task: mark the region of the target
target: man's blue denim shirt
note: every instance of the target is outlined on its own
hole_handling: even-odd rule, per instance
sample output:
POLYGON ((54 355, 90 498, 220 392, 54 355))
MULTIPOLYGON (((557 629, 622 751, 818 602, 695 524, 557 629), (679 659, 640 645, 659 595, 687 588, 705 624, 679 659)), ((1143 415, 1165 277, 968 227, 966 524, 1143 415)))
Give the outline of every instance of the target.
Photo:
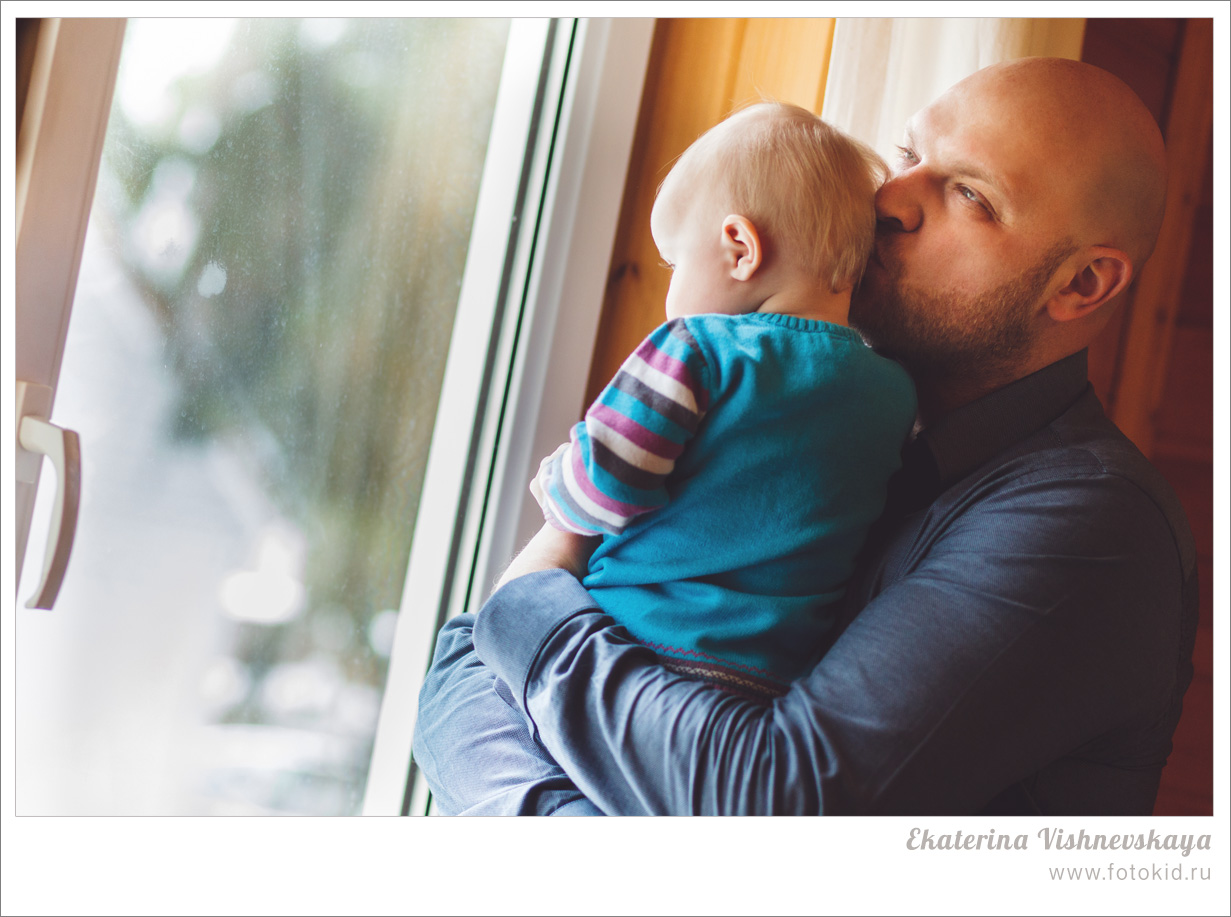
POLYGON ((974 402, 925 430, 907 449, 884 516, 874 529, 849 592, 845 626, 811 673, 768 706, 668 672, 597 608, 577 581, 559 570, 524 576, 499 589, 476 617, 462 616, 443 628, 420 702, 414 753, 443 812, 573 814, 722 813, 1149 814, 1190 678, 1197 603, 1195 550, 1186 520, 1171 489, 1105 415, 1087 381, 1084 351, 974 402))

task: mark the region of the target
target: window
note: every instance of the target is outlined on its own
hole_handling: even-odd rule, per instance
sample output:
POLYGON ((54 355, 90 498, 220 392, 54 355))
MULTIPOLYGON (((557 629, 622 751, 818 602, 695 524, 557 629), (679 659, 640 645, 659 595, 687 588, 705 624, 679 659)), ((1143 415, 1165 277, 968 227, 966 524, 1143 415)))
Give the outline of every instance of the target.
MULTIPOLYGON (((73 556, 55 612, 18 615, 17 810, 21 813, 338 813, 422 811, 407 789, 415 694, 440 620, 481 603, 486 585, 529 526, 524 487, 533 448, 558 440, 579 411, 640 86, 614 67, 648 51, 649 24, 561 20, 133 20, 127 30, 58 386, 55 423, 78 430, 82 443, 82 506, 73 556), (584 297, 563 312, 556 305, 566 292, 584 297)), ((22 597, 36 582, 47 512, 35 511, 22 597)))

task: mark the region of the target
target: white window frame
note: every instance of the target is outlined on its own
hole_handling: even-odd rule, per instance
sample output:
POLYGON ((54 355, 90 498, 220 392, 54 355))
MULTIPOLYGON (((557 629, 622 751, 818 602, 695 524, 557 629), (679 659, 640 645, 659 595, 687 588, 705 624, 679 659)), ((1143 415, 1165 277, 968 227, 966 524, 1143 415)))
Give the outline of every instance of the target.
MULTIPOLYGON (((48 19, 41 22, 16 159, 14 198, 16 206, 15 287, 15 378, 37 387, 37 403, 16 404, 14 424, 5 426, 16 437, 16 425, 24 415, 51 416, 113 93, 126 19, 48 19)), ((24 462, 26 469, 17 469, 14 496, 15 553, 14 592, 19 586, 41 470, 40 461, 24 462)))
MULTIPOLYGON (((364 814, 394 814, 425 810, 423 781, 412 782, 411 751, 418 694, 440 622, 452 615, 477 608, 498 572, 541 519, 525 488, 538 459, 564 439, 581 412, 655 21, 648 19, 513 20, 439 406, 364 802, 364 814), (542 114, 528 167, 502 151, 528 149, 537 111, 542 114), (543 74, 539 63, 553 33, 555 40, 543 74), (479 397, 484 377, 492 381, 486 397, 479 397)), ((126 20, 43 20, 17 166, 17 378, 47 386, 54 398, 126 20)), ((18 488, 18 571, 36 491, 36 482, 18 488)), ((6 625, 7 646, 14 647, 12 618, 6 625)))
MULTIPOLYGON (((427 789, 411 770, 411 750, 420 684, 428 666, 437 628, 448 617, 477 609, 510 556, 541 524, 541 515, 526 488, 539 459, 561 443, 581 414, 652 38, 653 19, 591 19, 576 22, 546 179, 538 225, 524 219, 513 272, 526 286, 521 311, 507 308, 498 337, 499 365, 511 365, 502 399, 494 387, 482 416, 475 415, 471 385, 477 367, 466 366, 450 352, 390 666, 363 807, 364 814, 425 813, 427 789), (465 461, 472 441, 459 430, 440 435, 461 417, 474 425, 478 463, 465 461), (457 498, 466 465, 470 465, 470 497, 460 507, 457 498), (439 614, 424 615, 424 596, 440 597, 439 614), (460 550, 451 551, 450 534, 459 534, 460 550)), ((472 291, 490 286, 493 263, 477 236, 486 230, 490 207, 508 220, 509 182, 484 173, 457 321, 459 329, 472 291)), ((506 148, 497 131, 525 132, 497 120, 489 149, 506 148)), ((495 300, 485 293, 476 297, 488 308, 495 300)), ((542 158, 549 153, 542 143, 534 153, 542 158)), ((496 317, 483 314, 489 328, 496 317)))

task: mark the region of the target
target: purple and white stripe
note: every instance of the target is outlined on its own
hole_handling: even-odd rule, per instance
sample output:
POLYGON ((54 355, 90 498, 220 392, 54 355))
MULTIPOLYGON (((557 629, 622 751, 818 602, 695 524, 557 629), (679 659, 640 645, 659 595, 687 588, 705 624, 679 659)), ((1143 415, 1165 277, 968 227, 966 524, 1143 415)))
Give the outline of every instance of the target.
POLYGON ((618 533, 634 518, 666 502, 665 483, 684 447, 679 431, 693 435, 708 405, 708 391, 698 378, 704 370, 704 360, 684 322, 678 319, 663 326, 637 348, 587 414, 584 422, 572 431, 570 441, 541 466, 534 490, 549 522, 562 529, 583 534, 618 533), (611 404, 631 397, 639 405, 638 418, 629 417, 611 404), (595 481, 599 469, 619 486, 619 492, 608 492, 595 481), (656 338, 685 353, 685 360, 668 353, 656 344, 656 338), (650 493, 651 499, 628 500, 631 494, 650 493))

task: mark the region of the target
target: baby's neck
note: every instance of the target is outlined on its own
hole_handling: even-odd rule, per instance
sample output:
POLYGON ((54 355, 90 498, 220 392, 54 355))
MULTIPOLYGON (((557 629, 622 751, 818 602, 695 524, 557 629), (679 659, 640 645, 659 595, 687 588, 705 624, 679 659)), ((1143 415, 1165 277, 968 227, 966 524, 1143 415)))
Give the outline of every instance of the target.
POLYGON ((769 295, 756 311, 764 313, 773 313, 796 316, 800 318, 842 325, 848 324, 851 293, 850 289, 835 293, 825 288, 810 284, 799 284, 787 286, 769 295))

